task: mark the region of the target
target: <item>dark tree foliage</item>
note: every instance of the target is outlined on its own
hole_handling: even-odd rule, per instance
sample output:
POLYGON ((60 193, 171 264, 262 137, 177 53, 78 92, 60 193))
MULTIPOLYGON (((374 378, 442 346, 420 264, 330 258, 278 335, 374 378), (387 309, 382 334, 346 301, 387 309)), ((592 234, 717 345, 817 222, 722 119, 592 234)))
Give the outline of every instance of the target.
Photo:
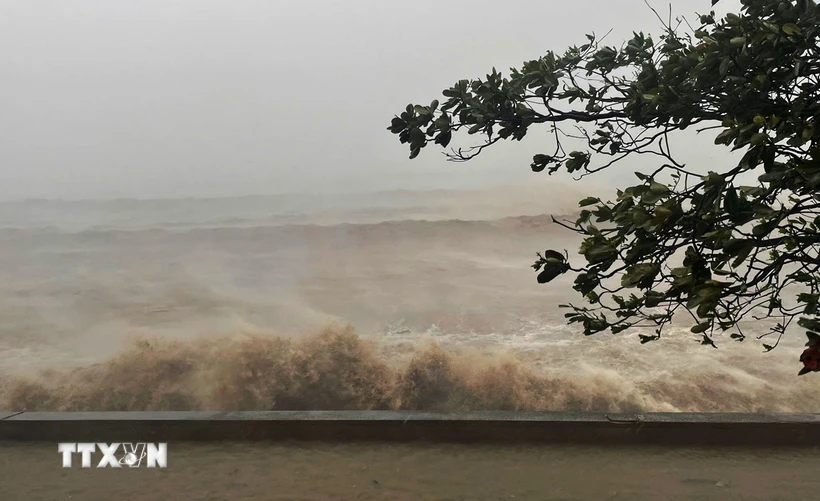
POLYGON ((715 346, 716 333, 727 331, 739 342, 747 337, 737 324, 742 318, 772 319, 774 342, 763 347, 772 350, 794 319, 808 332, 819 333, 818 304, 820 300, 820 147, 817 122, 820 115, 820 9, 813 0, 743 0, 742 13, 715 20, 714 12, 700 16, 698 28, 684 20, 662 21, 665 31, 658 39, 639 33, 621 47, 605 46, 592 34, 585 45, 570 47, 562 56, 551 51, 504 76, 494 69, 484 79, 462 80, 443 92, 445 102, 434 101, 428 106, 409 104, 388 129, 410 148, 412 160, 431 142, 447 148, 453 135, 461 131, 483 138, 474 147, 446 152, 451 160, 466 161, 502 140, 522 140, 532 127, 546 127, 554 141, 549 150, 533 155, 532 171, 553 173, 563 169, 582 177, 607 169, 637 155, 657 158, 656 170, 636 173, 638 184, 617 192, 613 201, 590 197, 580 202, 580 217, 574 222, 553 221, 583 235, 580 253, 586 264, 572 265, 566 252, 547 250, 533 264, 541 284, 569 271, 576 275, 574 287, 586 300, 587 306, 566 305, 568 322, 581 324, 586 335, 649 326, 640 337, 642 343, 658 339, 677 311, 690 313, 694 332, 704 344, 715 346), (743 152, 741 160, 702 175, 673 159, 668 142, 673 133, 693 126, 718 132, 713 143, 743 152), (567 152, 563 146, 580 138, 585 148, 567 152), (742 185, 751 172, 758 181, 742 185))

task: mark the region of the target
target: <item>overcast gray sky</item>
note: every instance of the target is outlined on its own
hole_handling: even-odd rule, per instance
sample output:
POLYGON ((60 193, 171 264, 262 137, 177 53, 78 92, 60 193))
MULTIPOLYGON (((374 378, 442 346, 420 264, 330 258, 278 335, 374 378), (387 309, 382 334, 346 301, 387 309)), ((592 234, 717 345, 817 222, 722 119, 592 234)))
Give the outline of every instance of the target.
MULTIPOLYGON (((634 31, 661 33, 659 24, 642 0, 412 0, 0 0, 0 195, 1 199, 156 197, 471 187, 532 181, 551 182, 527 169, 534 145, 512 144, 466 164, 450 164, 431 146, 416 161, 407 160, 407 148, 385 129, 391 117, 410 102, 429 102, 458 79, 482 76, 494 66, 503 71, 546 52, 585 42, 584 33, 614 30, 609 42, 620 42, 634 31)), ((689 16, 710 10, 709 0, 677 0, 672 12, 689 16)), ((739 11, 739 0, 722 0, 716 11, 739 11)), ((649 0, 660 11, 667 12, 668 2, 649 0)))

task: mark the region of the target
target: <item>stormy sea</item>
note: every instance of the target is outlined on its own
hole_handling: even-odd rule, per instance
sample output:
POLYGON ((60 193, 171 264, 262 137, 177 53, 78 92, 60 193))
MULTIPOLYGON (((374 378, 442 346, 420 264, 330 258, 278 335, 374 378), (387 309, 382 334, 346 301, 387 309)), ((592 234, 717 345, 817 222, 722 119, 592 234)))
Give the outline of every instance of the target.
MULTIPOLYGON (((531 267, 537 251, 554 248, 577 252, 578 236, 553 223, 550 216, 573 218, 580 195, 572 191, 514 186, 472 191, 398 191, 364 194, 251 196, 238 198, 80 201, 32 200, 0 203, 0 410, 203 410, 334 409, 521 410, 820 412, 811 381, 796 377, 801 333, 791 332, 778 349, 764 355, 758 340, 738 343, 718 335, 718 349, 702 345, 686 323, 671 327, 661 340, 641 346, 636 332, 585 337, 578 328, 565 323, 559 303, 584 303, 571 288, 571 276, 540 286, 531 267)), ((750 318, 747 333, 761 328, 750 318)))

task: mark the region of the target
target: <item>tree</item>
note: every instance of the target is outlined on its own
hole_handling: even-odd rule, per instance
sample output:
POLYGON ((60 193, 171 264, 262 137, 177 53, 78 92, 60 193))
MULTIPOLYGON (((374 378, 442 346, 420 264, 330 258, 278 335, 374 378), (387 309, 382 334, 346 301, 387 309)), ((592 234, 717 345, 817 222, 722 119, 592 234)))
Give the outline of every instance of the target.
MULTIPOLYGON (((564 305, 568 322, 581 324, 586 335, 609 331, 616 333, 632 328, 652 328, 639 335, 642 343, 659 339, 677 311, 691 315, 693 331, 705 345, 716 347, 717 334, 726 331, 738 342, 748 338, 738 324, 742 318, 769 319, 777 324, 759 338, 774 337, 763 349, 772 350, 795 319, 809 336, 808 351, 820 353, 818 306, 820 299, 820 136, 817 131, 820 112, 820 10, 814 0, 742 0, 742 11, 716 20, 714 12, 700 16, 698 29, 684 19, 661 21, 665 30, 658 40, 640 32, 619 48, 604 45, 595 35, 559 55, 551 51, 504 76, 494 69, 484 79, 462 80, 443 92, 445 102, 409 106, 387 128, 409 147, 412 160, 431 142, 447 148, 455 132, 481 136, 481 143, 445 153, 450 160, 467 161, 502 140, 521 141, 532 127, 546 127, 554 144, 552 151, 535 154, 530 168, 535 172, 564 170, 582 177, 609 169, 638 154, 658 159, 653 172, 635 172, 639 184, 618 191, 612 201, 591 197, 581 200, 578 221, 553 221, 583 236, 580 253, 586 263, 574 266, 566 251, 546 250, 533 265, 539 283, 547 283, 563 273, 575 273, 574 287, 589 305, 564 305), (713 143, 744 153, 738 162, 703 175, 674 160, 668 145, 674 134, 696 125, 699 132, 719 130, 713 143), (585 145, 579 151, 565 151, 565 145, 578 139, 585 145), (565 131, 566 124, 574 124, 577 134, 565 131)), ((820 355, 811 358, 800 374, 820 369, 820 355)))

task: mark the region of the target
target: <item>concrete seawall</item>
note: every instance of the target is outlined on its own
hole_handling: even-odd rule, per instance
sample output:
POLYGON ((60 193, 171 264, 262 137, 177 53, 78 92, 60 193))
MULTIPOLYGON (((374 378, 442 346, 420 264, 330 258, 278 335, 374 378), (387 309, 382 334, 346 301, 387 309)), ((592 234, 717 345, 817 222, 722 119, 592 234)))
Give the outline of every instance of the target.
POLYGON ((274 441, 387 442, 538 443, 613 445, 665 444, 687 446, 719 445, 756 446, 820 446, 820 415, 794 414, 657 413, 639 414, 499 412, 446 413, 375 411, 275 411, 271 412, 80 412, 52 413, 30 412, 0 412, 0 441, 101 442, 137 441, 154 442, 195 441, 274 441))

